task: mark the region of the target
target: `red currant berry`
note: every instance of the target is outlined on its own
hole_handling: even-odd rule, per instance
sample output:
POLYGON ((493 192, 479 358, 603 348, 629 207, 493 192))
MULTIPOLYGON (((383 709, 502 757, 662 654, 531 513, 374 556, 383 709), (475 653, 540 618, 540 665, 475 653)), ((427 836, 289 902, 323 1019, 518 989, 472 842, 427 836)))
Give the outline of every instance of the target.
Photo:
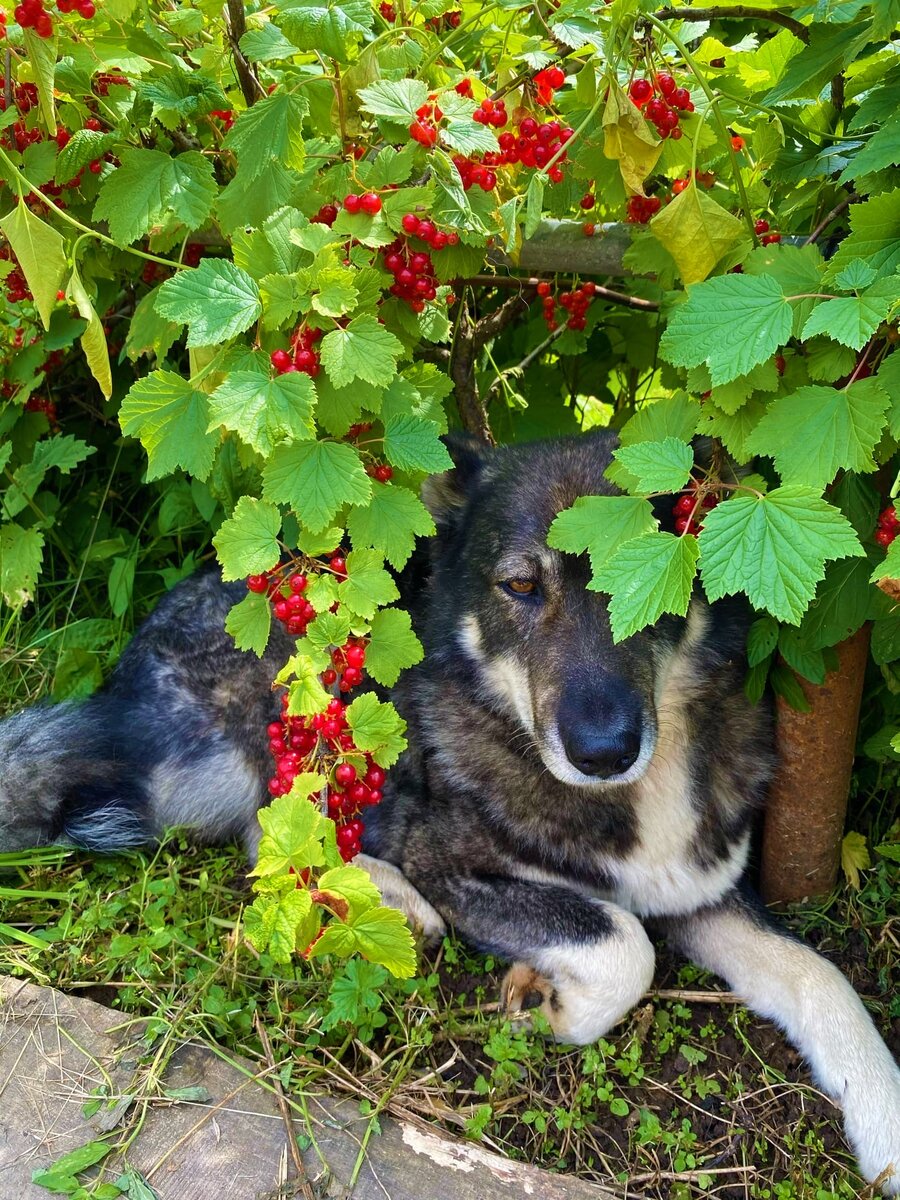
POLYGON ((632 83, 630 89, 630 95, 633 102, 639 106, 647 102, 653 94, 653 87, 649 80, 645 79, 635 79, 632 83))
POLYGON ((382 201, 380 196, 373 192, 364 193, 360 200, 362 211, 370 215, 374 215, 381 211, 382 205, 382 201))
POLYGON ((248 590, 256 594, 260 594, 266 591, 268 587, 268 580, 264 575, 254 574, 248 576, 246 581, 248 590))
POLYGON ((387 464, 382 464, 377 466, 374 473, 374 477, 378 482, 385 483, 389 482, 393 475, 393 468, 387 464))
POLYGON ((345 196, 343 202, 343 206, 344 210, 351 214, 355 214, 359 212, 361 207, 361 197, 356 194, 352 193, 345 196))

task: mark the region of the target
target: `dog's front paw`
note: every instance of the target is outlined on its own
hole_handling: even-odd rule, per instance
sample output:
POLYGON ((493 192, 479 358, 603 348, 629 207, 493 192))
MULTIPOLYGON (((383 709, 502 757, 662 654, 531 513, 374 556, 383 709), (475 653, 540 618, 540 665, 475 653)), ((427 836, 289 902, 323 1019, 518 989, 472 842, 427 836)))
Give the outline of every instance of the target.
POLYGON ((514 964, 503 980, 500 1004, 510 1015, 540 1008, 558 1041, 584 1045, 597 1040, 627 1014, 651 984, 654 965, 654 950, 640 923, 629 914, 621 913, 616 916, 616 931, 603 942, 560 944, 535 953, 535 966, 522 962, 514 964))
POLYGON ((856 1090, 845 1095, 843 1103, 847 1135, 856 1153, 861 1173, 870 1183, 875 1183, 886 1196, 900 1196, 900 1072, 895 1079, 871 1080, 865 1091, 856 1090))

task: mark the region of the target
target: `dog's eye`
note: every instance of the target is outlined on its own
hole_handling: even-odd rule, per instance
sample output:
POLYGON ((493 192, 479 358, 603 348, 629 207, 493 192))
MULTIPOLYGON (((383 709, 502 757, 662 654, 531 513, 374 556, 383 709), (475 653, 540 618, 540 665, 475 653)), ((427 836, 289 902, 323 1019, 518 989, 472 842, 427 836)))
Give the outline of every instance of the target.
POLYGON ((517 597, 532 597, 537 595, 538 591, 538 586, 536 582, 532 580, 520 578, 515 578, 502 581, 500 585, 507 593, 517 597))

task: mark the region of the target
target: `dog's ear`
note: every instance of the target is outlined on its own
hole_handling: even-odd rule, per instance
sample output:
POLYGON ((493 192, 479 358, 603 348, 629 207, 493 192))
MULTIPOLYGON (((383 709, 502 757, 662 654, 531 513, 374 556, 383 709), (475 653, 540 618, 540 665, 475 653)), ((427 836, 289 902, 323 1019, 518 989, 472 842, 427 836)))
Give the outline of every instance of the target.
POLYGON ((491 448, 486 442, 471 434, 459 432, 446 434, 442 439, 454 463, 454 467, 446 472, 429 477, 422 485, 421 498, 438 525, 450 523, 455 513, 462 509, 478 482, 491 448))

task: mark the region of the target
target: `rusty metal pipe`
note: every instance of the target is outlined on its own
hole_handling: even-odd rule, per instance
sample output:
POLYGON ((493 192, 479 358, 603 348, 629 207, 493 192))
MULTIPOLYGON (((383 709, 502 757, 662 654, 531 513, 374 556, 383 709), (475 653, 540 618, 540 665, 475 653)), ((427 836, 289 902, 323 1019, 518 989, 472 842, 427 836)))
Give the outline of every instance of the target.
POLYGON ((869 646, 870 629, 867 625, 836 647, 840 666, 820 686, 801 679, 800 683, 812 709, 807 713, 796 712, 779 697, 777 701, 777 738, 780 764, 767 805, 764 827, 760 884, 766 903, 784 903, 827 894, 836 883, 855 747, 860 706, 869 646))

